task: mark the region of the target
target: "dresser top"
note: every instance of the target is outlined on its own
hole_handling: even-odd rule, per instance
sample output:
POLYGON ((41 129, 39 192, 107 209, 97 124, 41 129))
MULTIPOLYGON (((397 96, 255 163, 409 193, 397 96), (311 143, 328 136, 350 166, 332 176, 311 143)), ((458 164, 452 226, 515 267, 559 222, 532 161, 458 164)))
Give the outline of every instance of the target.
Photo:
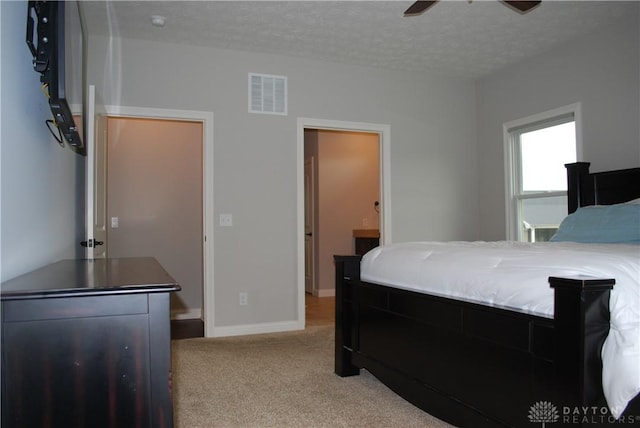
POLYGON ((63 260, 46 266, 4 282, 0 286, 1 300, 47 297, 71 295, 140 293, 177 291, 181 288, 177 283, 164 269, 154 257, 133 257, 131 258, 112 258, 88 260, 82 259, 63 260))
POLYGON ((380 233, 379 229, 353 229, 352 233, 354 238, 378 238, 380 237, 380 233))

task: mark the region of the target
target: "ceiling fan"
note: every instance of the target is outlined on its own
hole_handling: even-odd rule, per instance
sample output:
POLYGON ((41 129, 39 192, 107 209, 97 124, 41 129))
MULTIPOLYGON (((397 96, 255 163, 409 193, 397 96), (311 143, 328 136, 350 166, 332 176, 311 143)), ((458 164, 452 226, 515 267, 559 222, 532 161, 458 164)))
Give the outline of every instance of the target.
MULTIPOLYGON (((415 16, 421 14, 434 5, 439 1, 437 0, 433 1, 417 1, 410 6, 404 13, 404 16, 415 16)), ((502 3, 513 8, 519 12, 524 14, 528 12, 532 9, 539 5, 542 1, 508 1, 502 0, 502 3)))

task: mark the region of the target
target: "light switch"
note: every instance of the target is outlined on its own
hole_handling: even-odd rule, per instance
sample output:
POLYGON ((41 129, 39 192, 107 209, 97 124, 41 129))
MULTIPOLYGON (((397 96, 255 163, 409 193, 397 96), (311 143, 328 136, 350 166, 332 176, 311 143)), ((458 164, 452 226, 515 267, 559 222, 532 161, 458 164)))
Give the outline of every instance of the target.
POLYGON ((118 228, 119 221, 118 217, 112 217, 111 220, 111 228, 118 228))
POLYGON ((233 223, 232 214, 220 214, 219 221, 220 226, 225 227, 229 227, 233 225, 233 223))

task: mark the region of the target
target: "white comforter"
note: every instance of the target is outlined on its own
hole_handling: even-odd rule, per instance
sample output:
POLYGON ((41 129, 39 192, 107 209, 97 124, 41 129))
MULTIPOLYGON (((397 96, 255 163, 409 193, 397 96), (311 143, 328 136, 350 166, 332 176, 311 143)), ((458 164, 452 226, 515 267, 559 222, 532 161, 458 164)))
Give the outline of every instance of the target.
POLYGON ((612 413, 616 418, 623 412, 630 399, 640 392, 640 246, 618 244, 535 243, 502 242, 410 242, 379 247, 364 255, 361 265, 361 278, 365 281, 445 296, 477 301, 524 310, 537 315, 553 317, 554 294, 548 283, 548 276, 590 276, 617 280, 610 297, 611 324, 610 332, 602 350, 603 366, 603 382, 605 397, 612 413))

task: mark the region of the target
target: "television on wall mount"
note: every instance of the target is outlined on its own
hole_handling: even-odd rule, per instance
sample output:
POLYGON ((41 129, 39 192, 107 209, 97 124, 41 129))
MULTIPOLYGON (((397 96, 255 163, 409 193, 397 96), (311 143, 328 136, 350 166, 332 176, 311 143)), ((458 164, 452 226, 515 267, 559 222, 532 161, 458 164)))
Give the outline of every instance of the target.
POLYGON ((73 151, 86 156, 86 146, 83 138, 84 96, 84 61, 85 37, 80 11, 80 7, 77 1, 28 1, 26 41, 32 54, 34 70, 39 73, 43 91, 48 97, 48 101, 53 117, 47 124, 55 139, 62 145, 67 144, 73 151))

